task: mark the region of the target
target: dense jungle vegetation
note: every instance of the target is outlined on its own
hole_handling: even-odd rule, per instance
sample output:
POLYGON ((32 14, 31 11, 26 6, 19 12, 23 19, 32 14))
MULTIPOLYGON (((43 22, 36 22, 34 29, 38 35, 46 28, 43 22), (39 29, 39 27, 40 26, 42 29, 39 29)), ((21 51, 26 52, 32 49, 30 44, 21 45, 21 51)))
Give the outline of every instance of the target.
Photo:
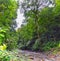
MULTIPOLYGON (((59 9, 60 5, 60 1, 59 0, 55 0, 51 1, 49 0, 49 4, 41 9, 40 6, 41 8, 42 3, 40 3, 40 0, 33 0, 35 1, 31 0, 27 0, 23 2, 22 5, 22 9, 24 13, 25 18, 24 23, 25 21, 25 26, 23 23, 22 26, 20 29, 19 28, 17 32, 19 33, 19 38, 18 43, 19 41, 19 48, 33 50, 46 51, 51 49, 52 48, 60 47, 59 44, 60 46, 59 42, 60 44, 60 7, 59 9), (53 6, 49 7, 50 4, 54 5, 54 8, 53 6)), ((46 0, 45 2, 47 2, 46 0)))
POLYGON ((6 50, 9 50, 10 51, 14 49, 21 49, 25 50, 40 51, 48 51, 52 49, 53 48, 60 48, 60 0, 43 0, 42 1, 38 0, 24 0, 21 4, 21 11, 23 11, 25 19, 23 24, 22 24, 21 28, 20 28, 16 30, 14 29, 18 26, 17 25, 15 20, 17 16, 17 9, 19 5, 17 4, 19 3, 14 0, 0 0, 0 60, 4 61, 8 61, 10 58, 8 57, 10 57, 7 52, 6 50), (44 5, 42 9, 41 7, 43 2, 43 1, 47 2, 50 1, 48 2, 50 3, 45 6, 44 5), (1 54, 5 53, 4 54, 6 53, 8 54, 3 56, 2 54, 2 58, 1 59, 1 54), (50 5, 52 5, 50 4, 55 5, 50 7, 48 6, 50 5), (40 3, 41 1, 42 3, 40 3))

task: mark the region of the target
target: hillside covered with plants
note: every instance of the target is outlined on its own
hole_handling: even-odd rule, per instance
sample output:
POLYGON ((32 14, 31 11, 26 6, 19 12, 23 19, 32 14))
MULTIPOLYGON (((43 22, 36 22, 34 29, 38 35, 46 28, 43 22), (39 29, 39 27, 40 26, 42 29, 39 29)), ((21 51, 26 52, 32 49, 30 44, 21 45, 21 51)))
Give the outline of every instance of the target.
POLYGON ((35 51, 41 51, 39 52, 43 51, 41 52, 49 51, 53 49, 58 50, 56 49, 60 49, 60 0, 23 0, 23 2, 21 2, 21 5, 19 2, 19 0, 18 1, 14 0, 0 0, 0 61, 24 61, 19 59, 21 58, 17 58, 20 57, 15 55, 17 53, 11 52, 16 50, 15 49, 35 51), (23 25, 22 23, 21 27, 16 30, 17 25, 16 20, 18 13, 17 15, 17 10, 19 6, 19 4, 20 4, 20 6, 21 10, 19 11, 23 12, 25 19, 23 21, 23 25), (13 59, 14 58, 16 59, 13 59))
POLYGON ((33 50, 38 50, 36 51, 40 50, 39 51, 43 50, 41 51, 46 50, 50 50, 52 48, 60 47, 59 44, 60 46, 59 42, 60 44, 60 1, 58 0, 52 0, 52 1, 48 0, 48 1, 46 0, 47 1, 34 0, 35 1, 31 0, 25 0, 27 1, 23 1, 22 5, 21 3, 22 6, 21 7, 24 13, 25 18, 24 22, 26 23, 21 25, 23 26, 17 30, 19 31, 17 31, 19 34, 19 41, 18 39, 19 43, 19 48, 33 50), (43 5, 44 2, 48 2, 49 1, 49 2, 50 3, 46 6, 43 6, 41 5, 43 5), (41 3, 39 2, 43 2, 43 3, 41 3), (42 8, 40 7, 42 6, 43 7, 42 8), (51 7, 49 6, 52 5, 51 7))

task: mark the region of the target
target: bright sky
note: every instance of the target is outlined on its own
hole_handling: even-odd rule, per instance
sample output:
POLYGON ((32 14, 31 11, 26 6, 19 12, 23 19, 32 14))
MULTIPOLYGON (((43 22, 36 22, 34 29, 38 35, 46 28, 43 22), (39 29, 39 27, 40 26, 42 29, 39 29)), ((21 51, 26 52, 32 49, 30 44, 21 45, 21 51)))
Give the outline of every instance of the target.
MULTIPOLYGON (((16 20, 17 24, 17 28, 21 27, 21 25, 24 19, 23 13, 20 12, 20 6, 17 10, 17 16, 16 20)), ((22 2, 22 0, 19 1, 22 2)))
POLYGON ((24 19, 23 14, 24 13, 20 13, 20 9, 18 9, 17 12, 17 16, 16 20, 17 24, 18 27, 17 28, 22 27, 21 26, 21 25, 24 19))

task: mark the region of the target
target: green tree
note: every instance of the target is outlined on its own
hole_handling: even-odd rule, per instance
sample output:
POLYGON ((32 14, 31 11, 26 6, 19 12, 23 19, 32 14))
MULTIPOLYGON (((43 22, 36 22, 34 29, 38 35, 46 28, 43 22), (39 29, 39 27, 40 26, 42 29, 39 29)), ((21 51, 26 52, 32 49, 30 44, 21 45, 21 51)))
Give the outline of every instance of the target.
MULTIPOLYGON (((16 46, 14 45, 18 45, 17 44, 16 40, 17 41, 15 34, 16 36, 16 32, 14 28, 16 27, 16 23, 15 19, 17 15, 16 10, 17 12, 17 6, 18 8, 17 2, 14 0, 0 0, 0 28, 4 29, 8 29, 8 30, 5 34, 4 40, 3 40, 7 45, 9 49, 15 48, 16 46), (14 48, 14 46, 15 46, 15 47, 14 48)), ((1 39, 0 38, 0 40, 1 40, 1 39)))
MULTIPOLYGON (((42 6, 44 7, 41 9, 39 9, 42 4, 40 6, 40 4, 39 0, 33 0, 35 1, 31 0, 24 0, 24 2, 22 4, 22 9, 23 7, 25 17, 26 25, 22 26, 22 29, 21 27, 19 32, 20 34, 19 38, 20 37, 22 41, 21 42, 23 41, 22 45, 24 42, 26 47, 27 45, 27 48, 31 48, 32 50, 32 48, 36 50, 36 49, 40 49, 38 50, 43 49, 43 46, 46 51, 47 47, 49 49, 55 47, 53 46, 57 46, 57 43, 56 42, 60 40, 59 36, 60 34, 59 30, 60 32, 60 23, 59 19, 60 11, 59 13, 60 9, 59 6, 60 8, 60 4, 59 0, 55 0, 57 1, 53 3, 50 1, 50 3, 46 6, 42 6), (55 5, 54 7, 49 7, 49 4, 51 4, 51 3, 55 5), (50 43, 55 43, 53 45, 50 43)), ((47 2, 45 0, 43 1, 47 2)))

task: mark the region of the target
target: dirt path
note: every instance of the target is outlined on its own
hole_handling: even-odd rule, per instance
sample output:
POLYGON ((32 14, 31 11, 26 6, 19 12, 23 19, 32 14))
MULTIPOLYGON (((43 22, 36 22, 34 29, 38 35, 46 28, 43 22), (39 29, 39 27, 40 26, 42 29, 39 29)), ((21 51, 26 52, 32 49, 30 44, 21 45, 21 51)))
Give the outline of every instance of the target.
POLYGON ((39 52, 39 53, 27 51, 23 51, 21 49, 18 53, 18 57, 22 58, 23 57, 24 57, 24 61, 28 61, 27 59, 29 59, 29 61, 55 61, 60 61, 60 54, 55 54, 57 55, 43 53, 39 52))

